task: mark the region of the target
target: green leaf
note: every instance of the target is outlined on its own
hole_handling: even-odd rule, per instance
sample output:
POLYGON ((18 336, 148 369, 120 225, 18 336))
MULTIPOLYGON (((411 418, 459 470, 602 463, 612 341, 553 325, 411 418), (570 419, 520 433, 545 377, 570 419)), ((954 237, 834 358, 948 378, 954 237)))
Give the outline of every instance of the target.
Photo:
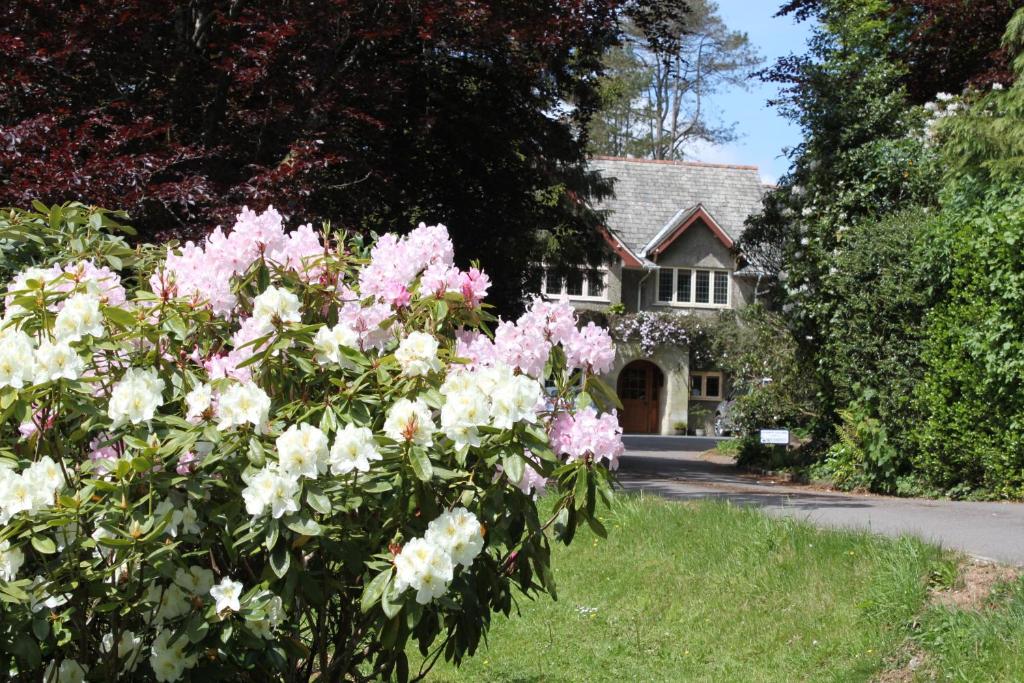
POLYGON ((52 554, 56 552, 56 546, 53 540, 46 536, 37 534, 33 534, 31 538, 31 545, 39 552, 43 554, 52 554))
POLYGON ((270 520, 267 525, 266 530, 264 544, 268 551, 273 550, 279 538, 279 524, 277 520, 270 520))
POLYGON ((366 614, 382 597, 389 585, 393 575, 393 570, 389 569, 379 574, 370 581, 364 588, 361 601, 361 611, 366 614))
POLYGON ((512 483, 517 484, 522 480, 525 473, 524 467, 525 467, 524 459, 517 454, 513 453, 502 456, 502 467, 505 474, 512 483))
POLYGON ((103 313, 106 318, 120 327, 127 328, 134 326, 138 321, 134 314, 130 312, 120 308, 112 306, 108 306, 103 309, 103 313))
POLYGON ((290 553, 287 547, 282 545, 272 552, 269 559, 271 568, 275 575, 279 578, 283 578, 288 571, 290 564, 290 553))
POLYGON ((325 515, 331 513, 331 503, 329 498, 325 495, 308 488, 306 494, 306 500, 310 507, 315 511, 325 515))
POLYGON ((430 481, 433 475, 433 468, 427 453, 421 448, 417 446, 412 446, 409 450, 410 461, 414 474, 422 481, 430 481))
POLYGON ((323 533, 323 529, 315 520, 290 516, 284 520, 286 527, 298 534, 308 536, 317 536, 323 533))

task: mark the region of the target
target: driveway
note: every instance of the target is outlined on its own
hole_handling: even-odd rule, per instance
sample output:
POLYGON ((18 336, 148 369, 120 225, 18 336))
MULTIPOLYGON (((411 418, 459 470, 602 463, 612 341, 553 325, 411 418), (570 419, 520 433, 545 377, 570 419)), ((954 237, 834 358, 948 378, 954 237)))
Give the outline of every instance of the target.
POLYGON ((756 506, 773 515, 795 517, 821 526, 861 529, 892 536, 913 535, 945 547, 958 549, 977 557, 1024 566, 1024 504, 950 501, 898 498, 830 492, 804 486, 776 483, 769 478, 739 473, 729 458, 701 456, 703 452, 713 447, 716 439, 693 437, 626 436, 627 451, 621 460, 618 476, 626 489, 644 491, 677 500, 716 498, 738 504, 756 506))

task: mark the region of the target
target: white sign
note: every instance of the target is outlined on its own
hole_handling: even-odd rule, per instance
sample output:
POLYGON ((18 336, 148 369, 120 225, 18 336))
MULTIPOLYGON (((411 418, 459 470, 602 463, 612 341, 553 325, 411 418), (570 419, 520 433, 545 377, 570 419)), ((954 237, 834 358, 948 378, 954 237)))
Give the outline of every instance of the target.
POLYGON ((788 445, 790 441, 790 433, 788 429, 762 429, 760 432, 760 440, 761 444, 767 444, 788 445))

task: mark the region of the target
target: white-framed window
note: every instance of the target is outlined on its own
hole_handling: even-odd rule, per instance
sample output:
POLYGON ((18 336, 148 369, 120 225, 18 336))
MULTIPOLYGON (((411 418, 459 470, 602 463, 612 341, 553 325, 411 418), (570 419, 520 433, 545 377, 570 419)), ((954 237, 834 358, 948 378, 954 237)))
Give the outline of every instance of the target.
POLYGON ((559 298, 564 294, 570 299, 602 301, 607 301, 607 270, 602 268, 594 271, 580 269, 572 270, 566 277, 561 277, 552 270, 545 269, 541 283, 541 293, 552 298, 559 298))
POLYGON ((729 307, 731 297, 731 272, 724 270, 719 270, 692 268, 660 268, 658 273, 657 288, 657 303, 663 305, 695 306, 702 307, 729 307))
POLYGON ((704 400, 715 401, 723 399, 723 376, 721 372, 690 371, 690 398, 698 400, 704 400))

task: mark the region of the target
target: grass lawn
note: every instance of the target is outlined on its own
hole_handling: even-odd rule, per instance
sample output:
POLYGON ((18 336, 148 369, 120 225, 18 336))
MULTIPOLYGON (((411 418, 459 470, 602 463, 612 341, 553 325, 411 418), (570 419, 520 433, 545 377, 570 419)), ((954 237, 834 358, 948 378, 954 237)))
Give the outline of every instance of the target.
MULTIPOLYGON (((558 602, 520 600, 521 616, 495 619, 488 645, 457 669, 441 661, 425 680, 435 683, 470 681, 518 682, 595 681, 869 681, 911 634, 911 626, 927 598, 928 577, 948 572, 949 559, 936 548, 908 539, 894 541, 857 533, 822 531, 806 525, 715 502, 678 504, 651 497, 619 496, 616 508, 605 516, 610 538, 603 540, 582 529, 571 547, 555 551, 554 566, 559 592, 558 602)), ((418 653, 410 661, 415 672, 420 660, 418 653)))
POLYGON ((1024 581, 1019 580, 999 585, 985 603, 970 609, 957 609, 946 607, 934 607, 928 610, 922 618, 915 640, 924 653, 924 665, 918 673, 917 680, 932 680, 974 682, 1017 681, 1024 680, 1024 581))

